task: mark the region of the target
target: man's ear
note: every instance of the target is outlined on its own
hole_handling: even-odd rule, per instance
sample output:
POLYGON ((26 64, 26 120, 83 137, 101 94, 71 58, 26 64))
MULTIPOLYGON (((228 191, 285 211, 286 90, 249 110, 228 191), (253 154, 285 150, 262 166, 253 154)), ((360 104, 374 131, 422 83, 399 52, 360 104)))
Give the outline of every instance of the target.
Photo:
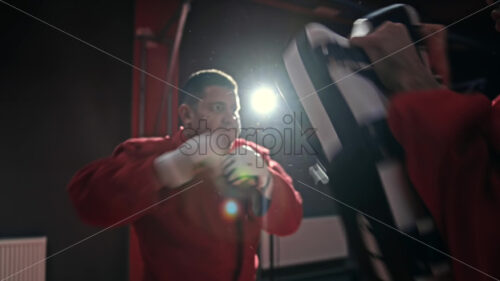
POLYGON ((188 127, 192 126, 193 119, 194 115, 194 113, 192 109, 189 105, 185 104, 181 104, 178 109, 178 113, 183 125, 186 127, 188 127))

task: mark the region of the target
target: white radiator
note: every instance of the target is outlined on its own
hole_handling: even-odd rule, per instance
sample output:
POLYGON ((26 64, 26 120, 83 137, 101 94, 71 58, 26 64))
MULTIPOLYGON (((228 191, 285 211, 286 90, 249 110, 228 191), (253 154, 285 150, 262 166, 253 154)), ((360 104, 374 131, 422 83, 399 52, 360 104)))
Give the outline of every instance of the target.
MULTIPOLYGON (((273 237, 274 245, 274 267, 281 267, 311 263, 346 258, 348 255, 348 249, 346 237, 343 224, 339 216, 323 216, 325 217, 304 218, 298 231, 292 235, 284 237, 273 237)), ((270 251, 269 234, 263 231, 261 233, 261 264, 263 269, 268 269, 270 266, 270 251)))
POLYGON ((0 239, 0 281, 45 281, 45 265, 47 237, 37 237, 34 238, 0 239))

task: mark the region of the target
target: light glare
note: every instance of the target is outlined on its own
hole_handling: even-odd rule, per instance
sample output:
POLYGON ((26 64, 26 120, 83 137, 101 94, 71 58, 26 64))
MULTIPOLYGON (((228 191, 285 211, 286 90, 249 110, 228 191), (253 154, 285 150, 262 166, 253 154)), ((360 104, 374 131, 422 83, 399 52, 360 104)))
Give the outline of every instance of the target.
POLYGON ((261 114, 266 114, 271 112, 276 106, 277 101, 276 100, 276 96, 273 90, 269 88, 265 87, 256 90, 252 95, 252 99, 251 101, 253 109, 257 112, 261 114))

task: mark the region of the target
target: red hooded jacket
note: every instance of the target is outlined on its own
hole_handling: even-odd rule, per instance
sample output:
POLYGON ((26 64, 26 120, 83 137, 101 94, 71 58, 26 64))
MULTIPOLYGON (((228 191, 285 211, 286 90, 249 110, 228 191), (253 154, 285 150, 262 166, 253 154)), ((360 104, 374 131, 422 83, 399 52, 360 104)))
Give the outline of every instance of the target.
POLYGON ((492 104, 484 95, 461 95, 445 89, 424 92, 406 93, 399 94, 392 100, 389 112, 389 124, 394 135, 405 151, 407 170, 413 184, 433 216, 452 256, 485 273, 479 272, 457 261, 453 263, 454 278, 459 281, 494 280, 486 275, 500 279, 500 104, 497 99, 492 104))
POLYGON ((179 190, 171 189, 158 192, 161 187, 153 169, 153 160, 163 153, 176 149, 182 143, 181 130, 171 138, 142 138, 130 139, 118 146, 110 157, 93 162, 76 173, 68 187, 69 194, 82 220, 90 224, 105 227, 132 224, 137 234, 141 252, 144 261, 145 281, 159 280, 208 281, 245 281, 254 280, 258 261, 256 254, 261 230, 278 235, 288 235, 298 230, 302 217, 302 200, 298 192, 293 188, 292 180, 278 163, 271 159, 268 150, 251 142, 241 139, 237 139, 234 146, 247 145, 259 152, 267 162, 274 184, 271 201, 268 211, 261 217, 254 215, 251 211, 243 212, 239 219, 232 219, 224 215, 223 205, 225 200, 209 181, 203 181, 179 190))

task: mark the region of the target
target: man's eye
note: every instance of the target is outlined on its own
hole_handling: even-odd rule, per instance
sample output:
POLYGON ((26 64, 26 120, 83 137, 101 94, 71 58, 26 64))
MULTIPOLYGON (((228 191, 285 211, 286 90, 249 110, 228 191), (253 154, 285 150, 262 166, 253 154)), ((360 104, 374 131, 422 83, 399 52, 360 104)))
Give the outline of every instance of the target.
POLYGON ((213 107, 213 111, 218 112, 219 112, 219 113, 224 111, 225 110, 225 106, 222 104, 214 104, 213 107))

